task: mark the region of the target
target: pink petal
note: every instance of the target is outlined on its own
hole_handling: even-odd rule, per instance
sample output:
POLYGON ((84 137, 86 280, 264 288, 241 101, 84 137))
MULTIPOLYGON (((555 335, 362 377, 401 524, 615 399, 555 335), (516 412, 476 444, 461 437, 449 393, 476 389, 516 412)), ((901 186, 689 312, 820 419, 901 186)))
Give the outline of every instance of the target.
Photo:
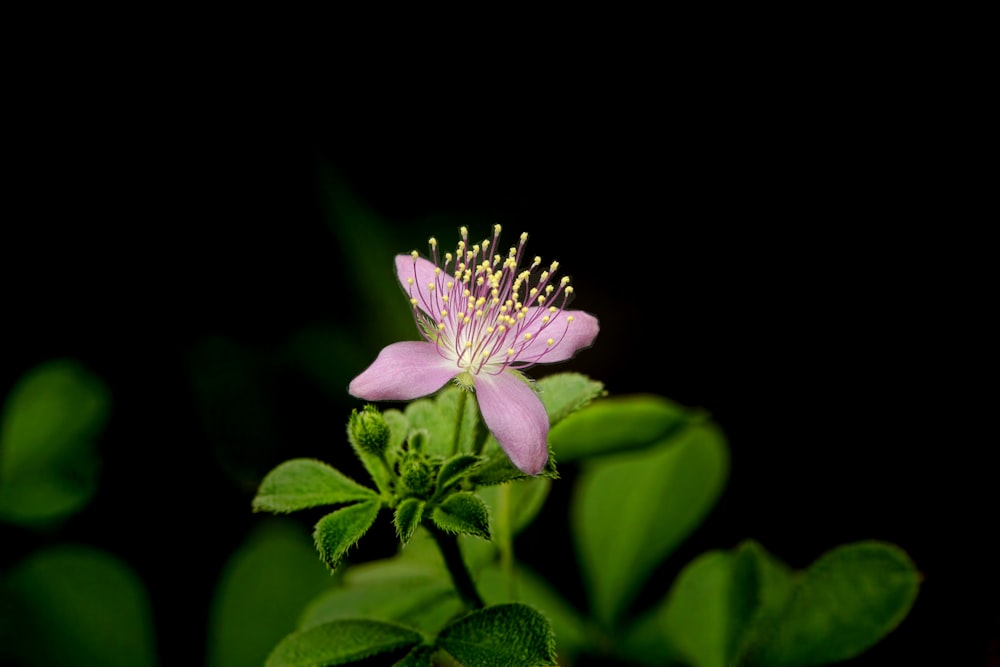
POLYGON ((427 342, 408 341, 391 344, 382 349, 375 361, 349 384, 349 393, 355 397, 371 401, 392 400, 410 400, 436 392, 460 371, 455 363, 444 358, 438 353, 435 344, 427 342))
POLYGON ((579 351, 592 345, 599 331, 599 323, 596 317, 584 311, 568 310, 556 314, 552 322, 542 329, 541 319, 538 307, 531 307, 526 315, 528 322, 538 313, 539 318, 523 329, 521 333, 531 333, 533 337, 531 342, 516 355, 516 362, 549 363, 567 360, 572 357, 579 351), (566 326, 566 316, 572 316, 575 320, 566 326), (550 347, 547 343, 548 338, 553 338, 555 342, 550 347))
POLYGON ((548 456, 547 439, 549 421, 543 405, 533 389, 521 378, 511 372, 503 372, 496 375, 480 374, 475 377, 476 395, 484 422, 516 467, 527 474, 536 475, 544 468, 548 456))
POLYGON ((438 282, 435 272, 436 268, 432 262, 422 257, 414 258, 408 254, 396 255, 395 262, 397 276, 404 291, 408 296, 412 294, 418 301, 418 306, 426 313, 431 313, 432 309, 426 305, 430 303, 431 291, 427 285, 438 282), (412 287, 407 280, 414 279, 412 287))

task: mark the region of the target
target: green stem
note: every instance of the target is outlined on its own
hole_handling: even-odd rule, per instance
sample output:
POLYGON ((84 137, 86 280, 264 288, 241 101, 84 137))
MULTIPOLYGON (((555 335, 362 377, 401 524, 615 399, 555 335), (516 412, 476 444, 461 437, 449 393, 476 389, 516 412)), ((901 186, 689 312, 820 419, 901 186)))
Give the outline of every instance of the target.
POLYGON ((456 535, 446 533, 432 524, 425 524, 434 538, 442 555, 458 594, 463 603, 470 609, 479 609, 486 606, 478 592, 463 559, 456 535))
POLYGON ((506 577, 509 586, 508 593, 511 600, 517 599, 514 581, 514 563, 511 506, 511 482, 500 484, 499 491, 496 539, 500 554, 501 567, 506 577))
POLYGON ((460 442, 468 391, 462 388, 459 392, 457 413, 452 451, 453 456, 457 454, 460 442))

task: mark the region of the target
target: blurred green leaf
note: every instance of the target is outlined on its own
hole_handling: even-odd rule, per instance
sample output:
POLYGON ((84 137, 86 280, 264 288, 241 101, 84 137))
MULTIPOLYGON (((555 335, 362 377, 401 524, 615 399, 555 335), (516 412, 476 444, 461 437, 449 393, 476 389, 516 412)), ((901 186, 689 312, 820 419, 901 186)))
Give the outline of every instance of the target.
POLYGON ((324 462, 312 459, 299 458, 286 461, 276 467, 264 477, 252 502, 253 511, 260 512, 286 513, 318 506, 340 504, 377 498, 376 492, 355 482, 324 462))
POLYGON ((500 529, 499 522, 504 522, 511 538, 531 523, 542 509, 550 491, 552 482, 550 478, 537 476, 503 484, 480 488, 476 492, 492 510, 491 514, 496 525, 495 532, 500 529))
POLYGON ((592 400, 604 394, 604 386, 601 382, 595 381, 584 375, 576 373, 557 373, 540 379, 536 384, 539 396, 549 417, 550 425, 555 425, 561 422, 571 414, 588 404, 592 400))
POLYGON ((360 540, 373 524, 381 508, 381 502, 373 500, 359 503, 342 508, 324 516, 316 523, 313 535, 315 545, 322 559, 331 570, 335 570, 349 549, 360 540))
POLYGON ((309 601, 331 585, 329 573, 317 556, 305 529, 288 519, 273 517, 260 522, 227 561, 217 584, 212 604, 208 637, 208 667, 259 667, 280 640, 295 629, 295 621, 309 601))
POLYGON ((157 663, 155 633, 149 599, 143 582, 124 562, 108 553, 88 546, 67 544, 34 552, 11 570, 4 587, 8 604, 12 606, 14 627, 0 654, 13 656, 17 664, 26 667, 95 667, 154 667, 157 663))
POLYGON ((836 547, 825 553, 798 577, 781 612, 770 625, 761 627, 748 644, 745 664, 773 667, 805 667, 839 662, 861 654, 898 626, 909 612, 917 596, 920 578, 915 566, 905 551, 894 545, 875 541, 864 541, 836 547))
POLYGON ((625 653, 643 664, 660 665, 675 659, 694 667, 718 667, 728 665, 768 667, 801 667, 831 664, 859 655, 897 625, 909 611, 916 594, 918 576, 906 554, 894 546, 876 542, 864 542, 841 546, 829 551, 803 572, 794 572, 751 539, 729 551, 709 551, 694 559, 679 573, 665 599, 635 623, 627 636, 625 653))
POLYGON ((340 619, 361 617, 390 622, 396 622, 430 633, 436 633, 452 618, 464 609, 454 590, 450 577, 442 567, 431 566, 409 559, 394 557, 349 566, 344 569, 342 578, 333 588, 311 601, 299 620, 299 630, 340 619))
POLYGON ((63 519, 80 510, 92 497, 97 487, 99 462, 96 440, 106 423, 110 409, 110 395, 103 381, 74 360, 57 358, 31 369, 20 378, 6 399, 0 431, 0 520, 27 526, 41 527, 63 519))
POLYGON ((489 512, 481 498, 475 494, 468 492, 456 492, 449 496, 432 510, 431 517, 435 525, 446 532, 466 534, 487 540, 491 539, 489 512))
POLYGON ((422 642, 422 635, 404 626, 373 620, 343 619, 294 632, 281 641, 267 659, 264 667, 329 667, 348 664, 376 655, 390 654, 395 655, 422 642))
POLYGON ((438 637, 437 644, 466 667, 542 667, 555 664, 555 639, 550 625, 545 617, 527 605, 513 603, 492 606, 466 614, 445 628, 438 637))
POLYGON ((393 227, 357 197, 327 165, 321 165, 321 177, 323 188, 323 204, 331 230, 335 233, 341 253, 340 261, 344 268, 344 274, 354 278, 351 291, 358 303, 383 304, 387 306, 368 309, 358 324, 366 329, 358 334, 361 339, 370 341, 374 352, 384 345, 401 340, 417 340, 418 336, 410 306, 395 274, 394 259, 396 255, 408 253, 414 249, 394 231, 393 227))
MULTIPOLYGON (((595 617, 610 628, 657 566, 699 525, 721 494, 728 474, 728 449, 723 435, 714 425, 701 423, 653 447, 588 461, 574 489, 570 519, 583 575, 595 617)), ((604 419, 613 420, 615 415, 609 413, 604 419)))
POLYGON ((677 434, 693 422, 702 419, 701 413, 681 406, 661 396, 640 394, 615 397, 603 398, 574 413, 551 430, 549 440, 552 448, 562 463, 579 460, 585 458, 644 448, 656 444, 677 434))

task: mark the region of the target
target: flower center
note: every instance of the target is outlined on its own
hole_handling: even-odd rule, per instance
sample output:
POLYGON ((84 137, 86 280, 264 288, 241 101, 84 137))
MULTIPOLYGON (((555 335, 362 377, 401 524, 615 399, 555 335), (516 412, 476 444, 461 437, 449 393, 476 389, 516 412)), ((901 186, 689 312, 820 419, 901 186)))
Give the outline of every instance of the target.
POLYGON ((439 257, 436 238, 429 239, 431 259, 434 267, 432 277, 417 269, 418 252, 413 250, 414 272, 406 281, 418 326, 426 339, 436 344, 440 353, 455 362, 465 373, 476 374, 481 372, 498 373, 509 367, 525 367, 543 360, 545 353, 565 336, 572 317, 559 317, 573 292, 568 276, 555 281, 558 262, 552 262, 546 270, 537 271, 542 259, 536 256, 528 267, 522 269, 523 250, 528 235, 522 232, 518 245, 509 249, 506 255, 496 252, 501 226, 495 224, 493 237, 475 245, 469 245, 467 227, 462 227, 456 251, 439 257))

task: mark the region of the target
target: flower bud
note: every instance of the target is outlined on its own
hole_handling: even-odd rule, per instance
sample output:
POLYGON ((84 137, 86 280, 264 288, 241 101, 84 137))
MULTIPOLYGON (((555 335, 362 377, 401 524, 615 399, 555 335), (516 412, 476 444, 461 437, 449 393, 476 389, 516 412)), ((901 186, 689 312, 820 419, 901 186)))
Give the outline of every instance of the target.
POLYGON ((404 485, 414 494, 420 497, 428 497, 433 490, 435 475, 434 467, 425 456, 416 453, 408 452, 399 460, 398 471, 404 485))
POLYGON ((353 447, 358 451, 380 456, 384 453, 390 437, 390 430, 384 418, 378 410, 372 405, 366 405, 361 412, 353 409, 348 424, 348 436, 353 447))

